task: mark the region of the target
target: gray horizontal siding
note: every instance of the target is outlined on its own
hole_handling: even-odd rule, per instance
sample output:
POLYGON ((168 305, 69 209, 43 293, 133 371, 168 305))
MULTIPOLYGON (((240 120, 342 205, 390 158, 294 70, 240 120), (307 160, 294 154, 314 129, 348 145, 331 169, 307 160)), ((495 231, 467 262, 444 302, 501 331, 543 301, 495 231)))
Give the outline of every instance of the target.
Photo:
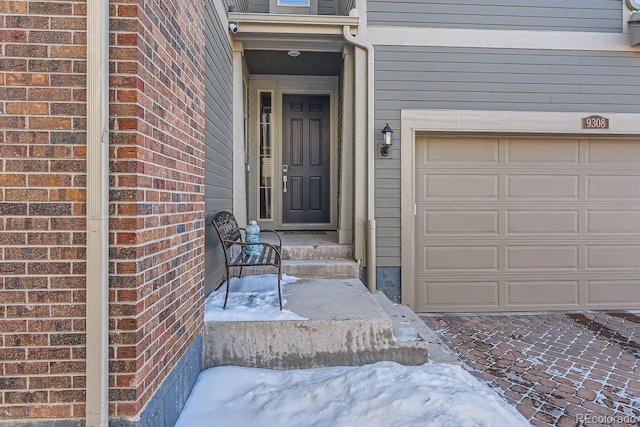
POLYGON ((231 4, 235 7, 235 11, 244 13, 249 12, 249 0, 224 0, 224 3, 227 9, 231 4))
MULTIPOLYGON (((564 111, 640 112, 640 52, 582 52, 527 50, 377 46, 376 51, 375 77, 376 81, 376 111, 405 108, 505 109, 512 110, 564 111)), ((397 111, 394 116, 400 117, 397 111)))
POLYGON ((249 0, 249 12, 254 13, 269 13, 269 0, 249 0))
POLYGON ((605 32, 622 32, 622 0, 536 0, 525 2, 518 0, 463 0, 459 1, 443 0, 377 0, 368 2, 368 25, 391 26, 402 26, 487 29, 506 29, 605 32))
POLYGON ((206 292, 211 291, 222 279, 224 260, 220 245, 210 221, 212 212, 219 210, 232 210, 232 169, 233 153, 232 128, 233 124, 232 107, 232 53, 226 29, 221 23, 211 2, 205 2, 206 48, 205 52, 206 68, 205 72, 206 86, 205 159, 205 205, 206 213, 205 258, 206 292))
POLYGON ((232 127, 233 123, 232 110, 232 53, 227 34, 213 8, 210 5, 207 9, 206 48, 206 122, 205 126, 206 144, 206 171, 207 175, 205 196, 207 211, 218 209, 230 209, 232 205, 232 127), (216 197, 209 195, 215 187, 216 197))
POLYGON ((400 221, 394 215, 400 205, 400 109, 436 109, 581 112, 590 113, 640 113, 640 52, 591 52, 526 50, 376 46, 375 80, 375 129, 382 129, 387 122, 394 129, 392 159, 376 159, 376 217, 378 230, 378 263, 382 266, 400 266, 400 241, 393 236, 400 236, 400 221))
POLYGON ((336 0, 318 0, 318 14, 321 15, 336 15, 337 13, 337 7, 336 0))

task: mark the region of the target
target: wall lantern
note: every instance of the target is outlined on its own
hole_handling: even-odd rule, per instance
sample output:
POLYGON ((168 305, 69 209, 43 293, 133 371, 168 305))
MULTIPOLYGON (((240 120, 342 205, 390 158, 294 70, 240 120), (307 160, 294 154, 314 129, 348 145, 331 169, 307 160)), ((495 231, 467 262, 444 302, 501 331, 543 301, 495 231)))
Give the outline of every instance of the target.
POLYGON ((383 140, 381 148, 381 155, 384 157, 388 157, 390 153, 392 142, 392 137, 393 131, 388 122, 382 130, 383 140))

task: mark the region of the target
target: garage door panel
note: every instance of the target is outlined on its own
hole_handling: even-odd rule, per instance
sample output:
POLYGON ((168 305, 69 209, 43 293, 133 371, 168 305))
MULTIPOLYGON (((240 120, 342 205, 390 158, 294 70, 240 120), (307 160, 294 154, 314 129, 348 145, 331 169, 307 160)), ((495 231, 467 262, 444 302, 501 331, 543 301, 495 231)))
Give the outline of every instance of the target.
POLYGON ((610 163, 617 165, 624 164, 640 164, 640 145, 636 141, 622 140, 608 140, 604 141, 596 140, 590 140, 588 143, 588 153, 587 157, 590 164, 610 163))
POLYGON ((446 199, 461 198, 498 199, 499 189, 499 179, 498 175, 482 175, 478 174, 462 175, 443 174, 439 175, 431 174, 429 175, 424 175, 424 191, 418 194, 423 194, 423 200, 434 198, 446 199))
POLYGON ((575 246, 508 246, 506 251, 507 253, 507 270, 527 270, 531 269, 546 270, 562 269, 577 270, 579 261, 579 249, 577 245, 575 246))
POLYGON ((556 306, 579 305, 579 280, 566 280, 562 281, 554 280, 536 280, 532 281, 507 281, 507 301, 510 306, 556 306))
POLYGON ((547 165, 559 164, 563 166, 570 164, 577 164, 579 161, 579 142, 574 139, 552 139, 545 141, 529 138, 517 138, 515 139, 510 139, 507 145, 508 149, 508 161, 511 163, 538 163, 542 161, 547 165))
POLYGON ((508 197, 512 199, 527 198, 527 199, 534 198, 571 199, 577 200, 579 197, 579 177, 575 175, 537 175, 509 175, 507 178, 507 191, 508 197))
POLYGON ((422 260, 423 272, 434 271, 452 270, 456 271, 475 270, 490 270, 497 271, 499 262, 499 246, 478 246, 474 247, 462 246, 423 246, 421 251, 416 255, 422 254, 422 260))
POLYGON ((416 155, 418 159, 417 166, 426 166, 432 163, 450 162, 459 163, 497 163, 499 160, 499 139, 495 137, 473 137, 462 139, 447 137, 433 137, 429 139, 429 144, 423 144, 420 148, 416 150, 416 155))
POLYGON ((589 245, 587 248, 587 268, 597 269, 600 268, 620 268, 627 269, 631 268, 640 270, 640 245, 589 245))
POLYGON ((507 234, 534 234, 553 235, 565 233, 574 235, 578 233, 579 227, 579 211, 575 210, 571 211, 533 211, 509 210, 507 213, 507 234))
POLYGON ((620 304, 627 307, 631 304, 640 302, 640 281, 636 280, 587 280, 587 300, 589 304, 596 305, 603 304, 607 306, 611 306, 611 304, 620 304))
POLYGON ((592 175, 587 177, 587 194, 589 199, 624 199, 637 201, 640 197, 640 175, 619 175, 615 176, 611 175, 607 176, 603 175, 592 175))
POLYGON ((468 305, 490 307, 495 307, 498 305, 499 283, 496 281, 471 281, 449 282, 424 281, 425 297, 424 304, 428 306, 433 306, 458 307, 468 305))
POLYGON ((415 201, 416 205, 414 246, 416 309, 420 311, 500 311, 627 308, 640 309, 640 140, 561 137, 511 137, 423 136, 417 138, 416 183, 415 201))
POLYGON ((630 211, 592 210, 587 213, 587 234, 636 234, 640 233, 640 210, 630 211))
POLYGON ((434 235, 451 234, 462 235, 497 235, 499 231, 498 227, 499 215, 499 210, 475 210, 471 211, 453 210, 438 210, 430 211, 424 210, 422 215, 417 220, 416 236, 420 236, 424 237, 434 235))

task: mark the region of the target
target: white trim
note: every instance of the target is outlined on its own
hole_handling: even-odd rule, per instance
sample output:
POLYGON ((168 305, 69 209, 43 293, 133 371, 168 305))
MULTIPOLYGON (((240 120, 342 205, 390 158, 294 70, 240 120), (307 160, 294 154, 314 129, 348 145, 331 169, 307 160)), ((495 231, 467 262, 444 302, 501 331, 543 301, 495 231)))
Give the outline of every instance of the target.
POLYGON ((535 49, 558 50, 593 51, 639 51, 638 47, 629 46, 629 34, 583 32, 545 31, 501 30, 438 28, 388 27, 375 27, 369 26, 367 32, 367 38, 374 45, 453 47, 499 48, 512 49, 535 49))
POLYGON ((407 127, 414 131, 444 132, 501 133, 571 134, 585 135, 589 134, 605 136, 616 135, 640 136, 640 114, 634 113, 571 112, 504 111, 454 110, 402 110, 402 128, 407 127), (582 119, 593 114, 598 114, 610 119, 610 129, 602 129, 588 130, 582 129, 582 119))
POLYGON ((593 114, 586 112, 488 111, 466 110, 401 110, 401 165, 401 277, 402 303, 415 308, 415 232, 415 136, 417 132, 452 133, 530 134, 535 135, 562 134, 599 137, 628 136, 640 137, 640 129, 637 125, 640 121, 640 113, 595 113, 610 119, 610 129, 602 130, 582 130, 582 119, 593 114))
POLYGON ((342 30, 343 26, 347 25, 358 28, 359 18, 350 16, 320 15, 304 15, 288 14, 240 13, 234 12, 228 14, 228 18, 229 22, 235 22, 238 26, 237 36, 245 33, 264 32, 276 34, 289 33, 300 35, 308 33, 315 34, 329 34, 342 35, 342 30))
POLYGON ((235 42, 232 44, 233 52, 232 62, 233 70, 232 76, 233 82, 232 92, 233 98, 233 170, 232 189, 233 213, 239 224, 242 227, 246 226, 247 217, 246 196, 245 167, 245 153, 244 114, 243 67, 243 47, 241 42, 235 42))
MULTIPOLYGON (((227 17, 227 7, 223 1, 219 0, 210 0, 213 4, 217 15, 221 23, 223 28, 227 29, 229 26, 229 21, 227 17)), ((227 35, 230 43, 234 42, 229 31, 227 31, 227 35)))
POLYGON ((623 27, 622 32, 625 34, 629 34, 630 32, 629 20, 631 19, 631 15, 633 11, 633 9, 632 9, 627 1, 625 1, 624 3, 623 1, 622 12, 622 21, 623 27))

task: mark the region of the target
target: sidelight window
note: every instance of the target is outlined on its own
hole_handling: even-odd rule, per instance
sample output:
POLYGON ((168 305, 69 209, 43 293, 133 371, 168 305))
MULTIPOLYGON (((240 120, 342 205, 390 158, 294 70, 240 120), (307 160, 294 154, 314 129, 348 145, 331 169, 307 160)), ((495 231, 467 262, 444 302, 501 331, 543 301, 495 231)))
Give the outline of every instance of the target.
POLYGON ((273 163, 272 121, 272 92, 260 92, 259 97, 260 101, 259 126, 259 203, 260 220, 272 219, 273 163))

